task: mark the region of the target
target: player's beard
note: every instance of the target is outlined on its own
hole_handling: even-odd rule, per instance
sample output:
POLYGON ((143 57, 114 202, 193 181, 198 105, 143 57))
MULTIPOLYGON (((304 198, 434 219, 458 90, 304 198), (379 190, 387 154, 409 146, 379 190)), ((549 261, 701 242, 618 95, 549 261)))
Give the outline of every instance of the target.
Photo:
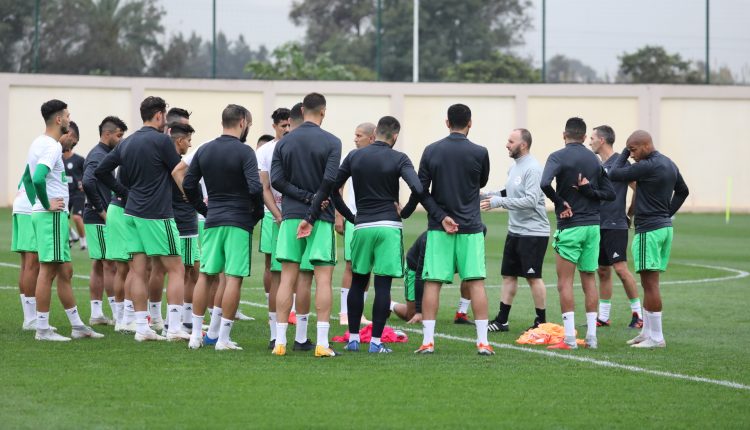
POLYGON ((511 158, 516 159, 518 159, 520 156, 520 148, 516 148, 510 152, 510 154, 511 158))
POLYGON ((61 124, 60 127, 61 136, 62 135, 64 135, 68 133, 69 131, 69 127, 61 124))
POLYGON ((242 143, 246 143, 247 137, 249 133, 249 127, 246 127, 241 134, 239 139, 242 143))

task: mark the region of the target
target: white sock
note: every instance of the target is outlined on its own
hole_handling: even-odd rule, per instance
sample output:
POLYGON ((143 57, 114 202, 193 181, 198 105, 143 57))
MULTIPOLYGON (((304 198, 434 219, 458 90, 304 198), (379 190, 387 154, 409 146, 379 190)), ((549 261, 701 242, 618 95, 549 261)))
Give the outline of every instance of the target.
POLYGON ((639 298, 635 298, 630 300, 630 302, 631 312, 637 314, 639 318, 643 319, 642 313, 641 302, 639 298))
POLYGON ((371 340, 371 344, 380 345, 381 343, 381 338, 379 337, 372 337, 371 340))
POLYGON ((355 334, 350 333, 349 338, 349 342, 354 341, 360 342, 360 335, 359 333, 355 334))
POLYGON ((116 309, 116 313, 114 317, 116 321, 117 322, 121 324, 122 324, 124 317, 124 302, 115 302, 116 309))
POLYGON ((234 321, 222 317, 221 320, 218 341, 224 343, 228 343, 230 338, 230 334, 234 321))
POLYGON ((465 299, 461 296, 459 303, 458 309, 457 311, 458 313, 467 314, 471 301, 470 299, 465 299))
POLYGON ((394 301, 391 301, 390 306, 390 311, 393 312, 394 312, 394 308, 398 305, 398 303, 394 301))
POLYGON ((295 341, 300 343, 304 343, 307 339, 307 334, 309 314, 299 315, 297 315, 297 320, 295 336, 295 341))
POLYGON ((77 232, 72 228, 70 228, 69 233, 71 240, 75 241, 79 239, 79 236, 77 232))
POLYGON ((207 336, 212 339, 216 339, 218 338, 221 321, 222 315, 222 308, 215 306, 212 311, 210 324, 207 336))
POLYGON ((575 342, 575 338, 576 334, 574 316, 574 312, 566 312, 561 314, 563 320, 565 341, 568 342, 572 341, 575 342))
POLYGON ((290 312, 292 312, 296 313, 296 294, 293 294, 293 300, 291 310, 290 312))
POLYGON ((91 317, 94 318, 99 318, 103 317, 102 301, 98 300, 91 300, 91 317))
POLYGON ((276 345, 287 345, 287 331, 288 323, 286 322, 280 323, 282 322, 277 322, 276 327, 276 345))
POLYGON ((143 334, 148 332, 151 330, 148 325, 148 311, 139 311, 135 312, 134 311, 136 327, 136 332, 143 334))
POLYGON ((267 308, 269 304, 270 303, 269 301, 270 295, 269 293, 265 293, 266 303, 267 308))
POLYGON ((135 316, 134 305, 132 301, 132 300, 125 299, 123 303, 124 307, 124 324, 129 324, 135 320, 135 316))
POLYGON ((599 300, 598 313, 598 317, 600 321, 606 322, 610 320, 611 300, 599 300))
POLYGON ((276 334, 277 316, 276 312, 268 312, 269 318, 270 340, 275 340, 277 336, 276 334))
POLYGON ((422 345, 426 345, 434 343, 435 320, 423 320, 423 340, 422 345))
POLYGON ((167 331, 174 333, 179 332, 181 327, 182 309, 182 305, 176 305, 168 304, 168 320, 167 322, 169 327, 167 331))
POLYGON ((70 322, 73 327, 79 327, 84 325, 83 321, 81 319, 76 306, 73 307, 65 310, 66 313, 70 322))
POLYGON ((87 245, 86 238, 84 237, 80 237, 80 243, 81 247, 86 247, 87 245))
POLYGON ((475 320, 476 329, 477 335, 477 343, 480 344, 487 345, 488 343, 487 332, 488 334, 488 322, 487 318, 482 320, 475 320))
POLYGON ((151 317, 152 322, 162 320, 161 309, 161 302, 150 302, 149 305, 149 313, 151 317))
POLYGON ((36 313, 37 323, 37 330, 44 330, 49 329, 49 312, 38 312, 36 313))
POLYGON ((36 297, 25 297, 24 302, 24 321, 30 321, 36 318, 36 297))
POLYGON ((316 344, 323 347, 328 348, 329 346, 328 336, 329 332, 330 324, 329 322, 317 322, 317 340, 316 344))
POLYGON ((29 319, 28 311, 28 307, 26 303, 26 298, 25 294, 20 294, 20 298, 24 320, 26 323, 29 319))
POLYGON ((651 312, 648 311, 644 309, 643 320, 643 325, 640 332, 639 336, 643 337, 647 337, 646 338, 650 336, 650 320, 649 316, 651 312))
POLYGON ((340 310, 341 315, 342 314, 348 314, 348 303, 347 305, 348 295, 350 290, 349 289, 341 288, 340 310))
POLYGON ((183 324, 186 324, 191 322, 193 313, 193 307, 192 303, 186 302, 184 302, 182 307, 183 309, 182 316, 182 320, 183 324))
MULTIPOLYGON (((363 297, 363 304, 367 302, 367 299, 368 291, 365 291, 363 297)), ((364 316, 364 313, 363 314, 364 316)))
POLYGON ((115 297, 113 296, 107 298, 110 309, 112 313, 113 319, 116 319, 116 315, 115 317, 116 311, 116 304, 115 297))
POLYGON ((587 327, 587 331, 586 338, 596 338, 596 326, 597 312, 586 312, 587 327))
POLYGON ((660 342, 664 341, 662 329, 662 312, 650 312, 650 322, 649 326, 650 338, 656 342, 660 342))
POLYGON ((198 339, 202 338, 202 333, 203 315, 198 315, 192 314, 191 318, 192 322, 192 328, 191 337, 198 339))

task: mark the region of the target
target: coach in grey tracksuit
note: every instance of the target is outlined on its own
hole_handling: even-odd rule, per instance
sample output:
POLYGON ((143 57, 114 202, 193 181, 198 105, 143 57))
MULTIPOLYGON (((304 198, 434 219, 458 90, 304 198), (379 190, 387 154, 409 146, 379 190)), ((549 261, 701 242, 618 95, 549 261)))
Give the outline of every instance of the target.
POLYGON ((498 315, 488 326, 489 331, 509 331, 508 318, 512 303, 518 287, 518 277, 525 277, 530 286, 536 310, 536 316, 532 328, 546 321, 546 289, 542 279, 542 266, 549 238, 550 227, 545 207, 545 201, 540 186, 542 167, 530 153, 532 138, 528 130, 522 128, 513 130, 510 134, 506 146, 510 157, 516 161, 509 171, 505 190, 487 195, 481 203, 482 209, 487 210, 500 207, 509 210, 509 225, 504 250, 501 272, 503 279, 500 308, 498 315))

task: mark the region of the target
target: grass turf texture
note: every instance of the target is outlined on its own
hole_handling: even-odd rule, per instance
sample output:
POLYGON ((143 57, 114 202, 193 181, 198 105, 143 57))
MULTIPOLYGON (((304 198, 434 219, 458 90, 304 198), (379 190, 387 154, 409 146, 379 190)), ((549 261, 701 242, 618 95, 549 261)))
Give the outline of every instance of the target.
MULTIPOLYGON (((57 428, 336 427, 525 427, 584 428, 596 423, 612 428, 651 427, 749 427, 750 369, 747 303, 749 277, 725 281, 663 285, 664 325, 668 347, 663 350, 633 350, 623 343, 637 332, 626 327, 631 315, 624 292, 616 279, 612 304, 612 327, 599 329, 599 348, 546 355, 498 347, 494 357, 477 357, 473 342, 438 337, 434 356, 413 355, 422 335, 409 330, 409 344, 395 344, 393 355, 345 354, 341 345, 333 346, 343 354, 335 359, 315 359, 311 353, 288 352, 286 357, 273 357, 266 348, 268 339, 267 313, 262 307, 245 304, 240 307, 257 321, 235 323, 232 336, 245 351, 220 353, 208 348, 190 352, 185 343, 135 343, 131 336, 114 333, 111 327, 96 328, 107 337, 61 344, 33 341, 33 332, 22 332, 16 267, 0 267, 0 388, 1 428, 57 428), (560 358, 569 355, 671 373, 736 382, 746 387, 734 388, 560 358)), ((688 265, 692 263, 750 271, 747 247, 750 216, 735 216, 727 226, 721 215, 681 214, 676 220, 672 263, 662 281, 673 282, 732 276, 731 272, 688 265)), ((491 318, 498 310, 500 277, 499 268, 507 222, 505 213, 483 214, 487 228, 488 292, 491 318)), ((490 341, 511 345, 534 318, 529 288, 520 288, 514 303, 508 333, 489 333, 490 341)), ((473 340, 475 328, 451 324, 458 300, 458 289, 444 289, 436 332, 473 340)), ((543 273, 548 289, 548 321, 560 323, 553 251, 549 248, 543 273)), ((253 251, 253 275, 244 282, 242 301, 265 304, 261 282, 262 256, 253 251)), ((19 256, 9 251, 11 232, 10 211, 0 209, 0 263, 18 264, 19 256)), ((77 301, 85 322, 90 312, 86 279, 73 279, 77 301)), ((423 213, 405 222, 405 245, 407 249, 426 224, 423 213)), ((71 328, 54 293, 50 321, 66 336, 71 328)), ((86 252, 73 245, 74 274, 88 276, 90 265, 86 252)), ((338 311, 339 286, 343 265, 340 261, 334 277, 334 316, 338 311)), ((577 324, 585 323, 580 288, 576 288, 577 324)), ((397 279, 391 296, 403 303, 402 282, 397 279)), ((392 326, 420 329, 390 317, 392 326)), ((333 322, 331 336, 343 333, 344 328, 333 322)), ((315 322, 312 317, 308 332, 314 342, 315 322)), ((287 334, 293 340, 294 327, 287 334)))

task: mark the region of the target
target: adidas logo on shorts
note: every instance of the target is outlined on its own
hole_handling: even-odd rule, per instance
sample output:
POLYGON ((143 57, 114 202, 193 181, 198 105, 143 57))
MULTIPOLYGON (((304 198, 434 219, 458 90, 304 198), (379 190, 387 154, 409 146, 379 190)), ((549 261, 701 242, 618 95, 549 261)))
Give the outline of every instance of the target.
POLYGON ((619 255, 617 252, 614 252, 612 258, 616 258, 620 256, 619 255))
POLYGON ((535 274, 535 272, 533 268, 530 268, 527 272, 527 274, 535 274))

